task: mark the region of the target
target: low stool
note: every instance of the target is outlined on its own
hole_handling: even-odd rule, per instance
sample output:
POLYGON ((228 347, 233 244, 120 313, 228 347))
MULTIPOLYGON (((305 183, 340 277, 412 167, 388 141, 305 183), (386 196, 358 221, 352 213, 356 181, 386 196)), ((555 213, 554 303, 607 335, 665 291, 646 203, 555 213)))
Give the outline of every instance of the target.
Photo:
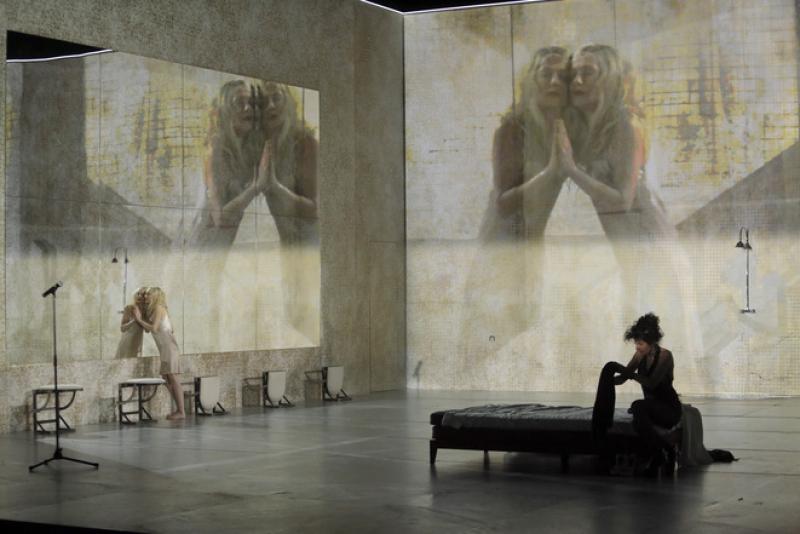
POLYGON ((139 378, 135 379, 130 379, 119 383, 118 388, 118 406, 119 422, 122 424, 134 424, 138 423, 129 417, 134 414, 138 416, 138 422, 154 422, 156 421, 144 405, 151 400, 157 392, 159 386, 166 383, 164 379, 160 378, 139 378), (132 410, 125 410, 126 404, 136 403, 136 408, 132 410), (124 393, 128 389, 130 394, 124 399, 124 393))
POLYGON ((59 427, 63 430, 69 431, 73 430, 66 420, 62 417, 61 412, 71 406, 75 399, 77 392, 83 390, 82 385, 70 384, 58 384, 58 391, 59 398, 58 403, 54 402, 52 406, 50 405, 51 399, 55 400, 56 389, 54 385, 46 385, 33 389, 33 428, 35 433, 49 433, 50 431, 44 428, 43 424, 55 423, 59 420, 59 427), (52 410, 54 411, 52 418, 44 419, 41 418, 42 412, 52 410), (70 395, 66 403, 62 402, 61 397, 62 393, 70 395))

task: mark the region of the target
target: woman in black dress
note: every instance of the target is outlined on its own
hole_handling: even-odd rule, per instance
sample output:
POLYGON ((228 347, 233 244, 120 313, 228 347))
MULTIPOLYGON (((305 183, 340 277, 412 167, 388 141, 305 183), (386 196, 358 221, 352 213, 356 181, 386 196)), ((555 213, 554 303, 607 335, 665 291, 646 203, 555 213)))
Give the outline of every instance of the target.
POLYGON ((633 402, 630 410, 633 415, 633 427, 647 445, 650 461, 646 474, 654 475, 669 456, 669 461, 675 461, 672 456, 673 448, 655 428, 659 427, 667 429, 674 427, 681 420, 682 406, 677 393, 673 387, 674 362, 672 352, 658 345, 664 334, 659 325, 659 318, 651 312, 640 317, 625 333, 625 341, 634 340, 636 351, 628 364, 615 379, 615 384, 619 385, 630 379, 637 381, 641 386, 645 398, 633 402))

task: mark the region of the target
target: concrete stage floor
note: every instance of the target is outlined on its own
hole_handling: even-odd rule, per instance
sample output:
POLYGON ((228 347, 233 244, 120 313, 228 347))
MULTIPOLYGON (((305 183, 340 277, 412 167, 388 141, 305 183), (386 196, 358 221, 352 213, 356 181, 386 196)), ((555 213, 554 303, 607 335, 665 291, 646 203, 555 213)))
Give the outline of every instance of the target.
MULTIPOLYGON (((29 474, 27 466, 52 455, 54 438, 17 433, 0 436, 0 519, 28 521, 145 532, 324 532, 328 533, 411 532, 705 533, 799 533, 800 525, 800 398, 730 400, 683 398, 703 411, 706 447, 731 449, 741 461, 693 470, 679 470, 674 478, 657 480, 595 475, 589 457, 574 459, 570 473, 561 474, 559 457, 492 452, 485 468, 482 452, 440 450, 435 470, 428 465, 429 412, 487 402, 537 402, 591 406, 593 395, 558 393, 410 392, 377 394, 350 402, 272 410, 249 408, 228 415, 124 427, 111 424, 80 427, 62 439, 65 454, 101 463, 99 471, 67 462, 57 462, 29 474)), ((628 404, 633 398, 619 396, 617 406, 628 404)))

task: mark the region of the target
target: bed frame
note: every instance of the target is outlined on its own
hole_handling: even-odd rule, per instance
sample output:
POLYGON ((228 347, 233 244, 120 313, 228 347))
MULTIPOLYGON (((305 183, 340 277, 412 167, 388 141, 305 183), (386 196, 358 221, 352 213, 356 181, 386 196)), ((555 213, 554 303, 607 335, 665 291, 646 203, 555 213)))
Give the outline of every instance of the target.
MULTIPOLYGON (((562 471, 566 472, 569 468, 569 459, 571 455, 596 455, 612 464, 617 454, 633 455, 645 451, 644 444, 638 436, 619 433, 608 433, 601 450, 594 441, 591 431, 517 430, 484 429, 476 428, 454 428, 442 426, 444 411, 431 413, 432 435, 429 445, 430 449, 430 464, 435 465, 438 449, 483 450, 485 458, 489 451, 519 452, 553 454, 560 456, 562 471)), ((670 441, 680 443, 680 434, 677 430, 670 437, 670 441)))

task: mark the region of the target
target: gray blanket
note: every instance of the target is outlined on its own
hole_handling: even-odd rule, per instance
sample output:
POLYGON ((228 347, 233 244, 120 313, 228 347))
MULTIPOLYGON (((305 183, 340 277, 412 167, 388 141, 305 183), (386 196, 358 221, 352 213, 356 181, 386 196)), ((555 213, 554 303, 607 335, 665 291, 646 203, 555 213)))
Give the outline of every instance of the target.
MULTIPOLYGON (((480 429, 563 431, 591 432, 592 408, 572 406, 548 406, 540 404, 497 405, 491 404, 446 411, 443 417, 442 426, 457 429, 465 428, 480 429)), ((627 413, 627 409, 615 409, 614 422, 608 432, 619 434, 635 435, 632 425, 632 416, 627 413)))

